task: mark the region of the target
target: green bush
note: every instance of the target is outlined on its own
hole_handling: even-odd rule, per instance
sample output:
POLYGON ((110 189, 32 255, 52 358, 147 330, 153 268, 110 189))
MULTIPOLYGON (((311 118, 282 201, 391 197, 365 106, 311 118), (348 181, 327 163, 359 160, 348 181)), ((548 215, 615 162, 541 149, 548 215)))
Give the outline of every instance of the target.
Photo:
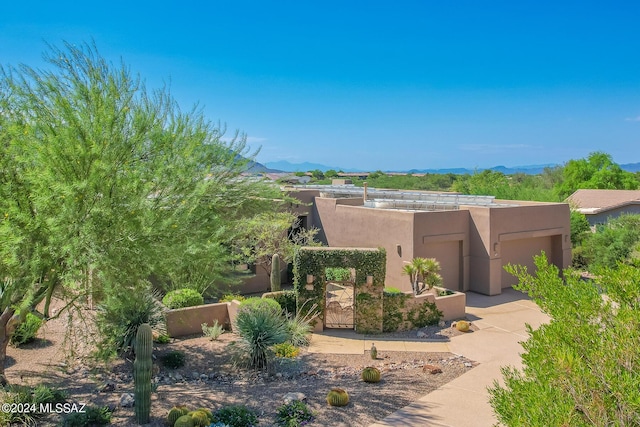
POLYGON ((107 297, 98 308, 96 323, 101 337, 98 342, 96 356, 100 359, 107 360, 120 353, 131 350, 139 324, 149 323, 154 330, 162 332, 166 329, 164 314, 165 309, 158 299, 159 294, 151 290, 148 285, 143 285, 138 288, 130 289, 124 298, 121 293, 109 292, 107 297))
POLYGON ((277 410, 277 414, 276 425, 282 427, 298 427, 303 426, 313 421, 315 417, 313 413, 303 401, 293 401, 279 407, 277 410))
POLYGON ((350 269, 346 268, 334 267, 329 267, 325 269, 325 276, 327 281, 339 281, 337 282, 347 281, 351 279, 351 273, 350 269))
POLYGON ((231 427, 255 427, 258 423, 258 416, 253 410, 243 405, 231 405, 219 409, 213 413, 213 423, 223 423, 231 427))
POLYGON ((407 320, 411 322, 412 326, 416 328, 421 328, 430 325, 438 324, 439 320, 442 318, 443 314, 437 307, 435 303, 429 302, 428 301, 407 312, 407 320))
POLYGON ((385 287, 383 290, 384 295, 392 295, 404 293, 398 288, 394 287, 385 287))
POLYGON ((173 350, 165 354, 160 357, 161 363, 166 367, 172 369, 177 369, 183 367, 185 363, 185 354, 181 351, 177 350, 173 350))
POLYGON ((244 296, 237 294, 224 294, 219 300, 220 303, 227 302, 231 302, 234 300, 236 300, 240 302, 244 301, 246 299, 244 296))
POLYGON ((186 288, 182 289, 177 289, 166 294, 162 300, 163 304, 170 309, 175 309, 195 306, 204 304, 204 298, 199 292, 193 289, 186 288))
POLYGON ((32 313, 27 313, 24 321, 19 324, 12 335, 10 341, 13 346, 17 347, 24 344, 28 343, 34 340, 40 327, 41 327, 43 320, 37 316, 32 313))
POLYGON ((296 302, 296 293, 293 291, 280 291, 278 292, 268 293, 263 296, 263 298, 271 298, 277 301, 280 305, 285 314, 292 316, 296 316, 295 315, 297 311, 296 302))
POLYGON ((111 413, 108 407, 103 407, 89 406, 85 408, 85 412, 80 412, 72 413, 63 420, 62 425, 64 427, 93 427, 107 425, 111 423, 111 413))
POLYGON ((275 355, 276 357, 285 358, 292 358, 296 357, 300 353, 300 349, 289 342, 277 344, 274 347, 275 355))
MULTIPOLYGON (((13 385, 5 388, 0 388, 0 402, 11 405, 12 404, 27 406, 31 407, 33 404, 37 409, 42 404, 53 404, 65 402, 67 396, 65 392, 43 385, 39 385, 34 388, 13 385)), ((0 425, 23 425, 27 426, 34 425, 38 425, 38 419, 44 414, 37 412, 17 411, 13 412, 3 411, 0 414, 0 425)))
POLYGON ((282 313, 282 309, 279 303, 275 299, 269 298, 263 298, 253 297, 243 300, 240 305, 240 308, 255 310, 266 310, 271 311, 278 314, 282 313))
POLYGON ((210 340, 217 340, 224 332, 223 326, 218 323, 218 320, 215 320, 214 325, 210 326, 206 323, 201 324, 202 330, 204 335, 210 338, 210 340))
MULTIPOLYGON (((235 329, 240 338, 235 344, 233 349, 236 362, 255 369, 267 369, 274 357, 272 347, 276 344, 285 342, 289 336, 287 321, 283 316, 270 305, 251 303, 240 307, 235 322, 235 329)), ((270 301, 277 304, 274 300, 266 299, 258 299, 262 301, 270 301)))
POLYGON ((171 338, 166 334, 161 334, 157 336, 157 338, 153 341, 159 344, 166 344, 170 342, 171 340, 171 338))

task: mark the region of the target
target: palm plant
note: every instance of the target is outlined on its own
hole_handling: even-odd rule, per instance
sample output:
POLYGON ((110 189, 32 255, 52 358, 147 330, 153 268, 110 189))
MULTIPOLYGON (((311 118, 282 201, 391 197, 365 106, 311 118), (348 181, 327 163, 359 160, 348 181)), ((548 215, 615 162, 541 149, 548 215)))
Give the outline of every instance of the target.
POLYGON ((422 258, 419 257, 412 259, 411 263, 404 266, 403 269, 403 273, 409 276, 414 294, 418 295, 425 291, 430 289, 442 283, 442 278, 439 273, 440 269, 440 263, 434 258, 422 258))
POLYGON ((416 294, 417 284, 417 271, 416 266, 412 263, 403 266, 402 273, 409 276, 409 278, 412 288, 413 293, 416 294))

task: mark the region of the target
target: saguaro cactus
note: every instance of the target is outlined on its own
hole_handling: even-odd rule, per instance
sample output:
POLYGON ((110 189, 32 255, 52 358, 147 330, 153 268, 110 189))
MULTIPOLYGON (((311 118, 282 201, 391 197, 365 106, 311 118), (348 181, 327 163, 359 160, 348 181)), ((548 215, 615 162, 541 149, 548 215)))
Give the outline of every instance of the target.
POLYGON ((276 292, 281 290, 281 273, 280 258, 278 254, 274 254, 272 257, 271 272, 270 279, 271 291, 276 292))
POLYGON ((135 345, 134 380, 135 414, 137 423, 141 425, 149 423, 150 413, 151 394, 152 358, 153 345, 151 328, 149 324, 141 324, 138 328, 135 345))

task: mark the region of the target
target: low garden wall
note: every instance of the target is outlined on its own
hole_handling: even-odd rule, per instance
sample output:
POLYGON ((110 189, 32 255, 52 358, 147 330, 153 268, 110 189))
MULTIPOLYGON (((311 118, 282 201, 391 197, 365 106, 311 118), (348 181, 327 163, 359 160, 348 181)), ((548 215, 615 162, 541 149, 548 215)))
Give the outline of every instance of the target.
POLYGON ((442 312, 442 316, 441 320, 447 321, 464 318, 466 314, 466 294, 454 291, 451 295, 438 296, 431 292, 416 296, 411 292, 386 294, 385 292, 383 302, 383 332, 403 331, 423 327, 435 320, 434 313, 434 308, 442 312))
POLYGON ((464 319, 466 315, 466 294, 461 292, 453 292, 451 295, 437 296, 431 294, 426 295, 434 300, 439 310, 443 312, 443 316, 442 320, 449 321, 453 320, 464 319))
POLYGON ((167 333, 171 337, 178 337, 195 334, 202 333, 202 323, 207 323, 210 327, 217 320, 219 324, 229 326, 230 322, 228 303, 214 303, 197 306, 170 310, 166 312, 165 316, 167 333))
MULTIPOLYGON (((416 296, 409 292, 408 293, 384 294, 383 299, 383 312, 382 327, 384 332, 388 332, 408 330, 425 326, 431 320, 430 315, 433 311, 430 307, 435 307, 443 313, 442 320, 448 321, 465 318, 466 294, 454 291, 451 295, 437 296, 431 292, 416 296)), ((240 304, 237 300, 227 303, 217 303, 171 310, 165 313, 167 334, 172 337, 178 337, 202 333, 202 322, 212 326, 216 320, 227 328, 232 327, 240 304)), ((322 322, 315 322, 314 333, 323 331, 322 322)))

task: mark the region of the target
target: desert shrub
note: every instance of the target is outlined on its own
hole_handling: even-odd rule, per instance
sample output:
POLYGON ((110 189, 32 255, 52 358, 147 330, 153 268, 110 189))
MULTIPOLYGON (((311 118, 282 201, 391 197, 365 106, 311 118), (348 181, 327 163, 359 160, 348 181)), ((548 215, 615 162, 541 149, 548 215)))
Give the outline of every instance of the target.
POLYGON ((439 320, 442 318, 443 314, 437 307, 435 303, 434 303, 428 301, 410 310, 407 314, 407 320, 416 328, 421 328, 430 325, 438 324, 439 320))
POLYGON ((284 342, 286 343, 282 343, 274 345, 274 351, 276 357, 287 358, 294 358, 300 353, 300 349, 288 342, 284 342))
POLYGON ((171 340, 171 338, 166 334, 161 334, 157 336, 157 338, 153 341, 159 344, 166 344, 170 342, 171 340))
POLYGON ((111 413, 108 407, 89 406, 85 408, 85 412, 75 412, 66 417, 61 424, 64 427, 93 427, 107 425, 111 423, 111 413))
POLYGON ((495 380, 489 391, 490 402, 500 426, 640 426, 640 401, 638 391, 640 380, 640 353, 637 346, 640 341, 640 270, 625 264, 594 271, 594 280, 583 280, 580 274, 567 268, 562 272, 542 254, 534 257, 536 269, 532 275, 528 273, 526 267, 509 265, 504 269, 519 279, 515 290, 526 292, 551 320, 536 328, 527 327, 528 339, 522 343, 522 368, 509 367, 502 370, 502 378, 495 380))
POLYGON ((201 324, 202 330, 204 335, 210 338, 210 340, 217 340, 224 332, 223 326, 218 323, 218 320, 215 320, 214 325, 210 326, 206 323, 201 324))
POLYGON ((204 298, 199 292, 193 289, 184 288, 172 291, 166 294, 162 300, 162 303, 170 309, 175 309, 195 306, 204 304, 204 298))
POLYGON ((24 321, 19 324, 12 335, 10 341, 13 346, 17 347, 24 344, 28 343, 34 340, 40 327, 41 327, 43 320, 37 316, 32 313, 27 313, 24 321))
POLYGON ((161 363, 166 367, 172 369, 177 369, 183 367, 185 363, 185 354, 181 351, 177 350, 173 350, 166 353, 160 357, 161 363))
MULTIPOLYGON (((12 385, 0 390, 0 401, 5 404, 14 404, 32 407, 33 404, 37 410, 41 404, 53 404, 65 402, 67 396, 65 392, 43 385, 39 385, 34 388, 12 385)), ((17 412, 0 411, 0 425, 38 425, 38 419, 45 414, 38 412, 15 411, 17 412)))
POLYGON ((275 299, 269 298, 263 298, 253 297, 243 300, 240 305, 240 308, 248 308, 252 310, 256 309, 263 310, 268 310, 278 314, 282 313, 282 309, 280 305, 275 299))
POLYGON ((240 302, 244 301, 246 299, 244 296, 237 294, 224 294, 219 300, 220 303, 227 302, 231 302, 234 300, 236 300, 240 302))
POLYGON ((144 285, 137 289, 130 289, 124 298, 121 293, 109 292, 106 298, 98 308, 96 319, 96 324, 101 337, 98 342, 96 356, 100 359, 108 359, 120 353, 131 350, 139 324, 149 323, 154 330, 163 332, 166 328, 164 314, 165 309, 158 299, 159 293, 152 291, 148 286, 144 285))
POLYGON ((284 404, 277 409, 276 425, 283 427, 298 427, 303 426, 313 421, 315 417, 313 413, 304 402, 296 400, 286 404, 284 404))
POLYGON ((219 409, 213 413, 213 423, 222 423, 232 427, 255 427, 258 423, 258 416, 253 410, 243 405, 233 405, 229 406, 226 406, 219 409))
POLYGON ((296 293, 293 291, 280 291, 278 292, 268 293, 264 295, 264 298, 271 298, 277 301, 280 305, 285 314, 292 316, 296 316, 295 315, 297 311, 296 302, 296 293))
MULTIPOLYGON (((266 369, 273 358, 272 346, 286 341, 289 336, 287 321, 279 312, 274 310, 273 306, 251 303, 240 307, 235 321, 236 325, 235 329, 240 337, 239 341, 234 344, 234 354, 236 362, 257 369, 266 369)), ((276 301, 265 299, 265 301, 276 301)))

